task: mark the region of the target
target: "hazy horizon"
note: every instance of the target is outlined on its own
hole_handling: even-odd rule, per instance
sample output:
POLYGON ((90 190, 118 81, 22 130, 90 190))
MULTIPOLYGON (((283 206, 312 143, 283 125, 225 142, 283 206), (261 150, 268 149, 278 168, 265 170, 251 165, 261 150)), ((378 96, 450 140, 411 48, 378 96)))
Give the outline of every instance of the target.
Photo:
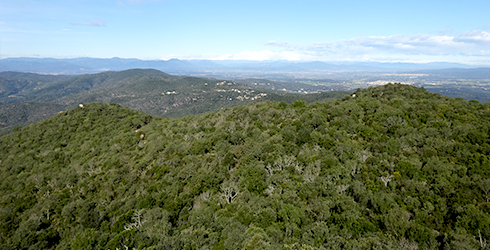
POLYGON ((372 63, 375 64, 439 64, 437 63, 446 64, 458 64, 471 66, 474 64, 468 64, 456 62, 438 61, 359 61, 343 60, 331 61, 309 60, 298 60, 276 59, 266 59, 262 60, 256 59, 204 59, 199 58, 195 59, 170 58, 168 59, 162 58, 152 59, 143 59, 131 57, 126 58, 117 56, 113 57, 53 57, 31 56, 22 56, 20 57, 4 57, 0 58, 0 60, 9 59, 20 59, 18 60, 27 59, 42 59, 65 60, 87 59, 102 60, 114 60, 118 59, 125 60, 152 61, 159 61, 166 62, 174 60, 185 61, 200 61, 223 62, 267 62, 274 62, 297 63, 313 63, 317 62, 329 64, 347 65, 350 64, 361 64, 359 63, 368 64, 372 63))

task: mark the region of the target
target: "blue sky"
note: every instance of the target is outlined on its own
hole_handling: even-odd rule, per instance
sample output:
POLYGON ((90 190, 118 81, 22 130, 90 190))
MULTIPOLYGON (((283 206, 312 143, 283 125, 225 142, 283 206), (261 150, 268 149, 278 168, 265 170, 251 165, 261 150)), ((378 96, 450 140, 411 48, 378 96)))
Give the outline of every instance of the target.
POLYGON ((490 65, 490 1, 415 0, 409 1, 370 1, 362 0, 327 1, 251 0, 244 1, 222 0, 1 0, 0 5, 0 57, 45 57, 64 58, 87 57, 109 58, 114 57, 148 59, 213 59, 323 61, 352 61, 421 62, 442 61, 484 65, 490 65))

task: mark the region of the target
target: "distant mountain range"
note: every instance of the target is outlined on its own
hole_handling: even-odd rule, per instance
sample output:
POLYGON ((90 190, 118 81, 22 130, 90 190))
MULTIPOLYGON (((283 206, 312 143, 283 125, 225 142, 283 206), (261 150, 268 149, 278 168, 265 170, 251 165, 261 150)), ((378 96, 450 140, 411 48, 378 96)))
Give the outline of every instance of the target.
POLYGON ((210 60, 181 60, 177 59, 163 60, 148 60, 113 58, 106 59, 100 58, 82 58, 64 59, 42 58, 8 58, 0 60, 0 71, 11 71, 26 72, 44 74, 66 74, 71 75, 93 73, 97 73, 107 71, 118 71, 136 68, 148 68, 160 70, 172 74, 184 75, 199 74, 205 76, 212 76, 218 72, 221 77, 224 72, 234 73, 247 71, 264 72, 303 72, 326 71, 403 71, 454 68, 476 68, 473 66, 464 64, 440 62, 430 63, 393 63, 371 62, 318 62, 264 61, 244 61, 224 60, 220 61, 210 60))

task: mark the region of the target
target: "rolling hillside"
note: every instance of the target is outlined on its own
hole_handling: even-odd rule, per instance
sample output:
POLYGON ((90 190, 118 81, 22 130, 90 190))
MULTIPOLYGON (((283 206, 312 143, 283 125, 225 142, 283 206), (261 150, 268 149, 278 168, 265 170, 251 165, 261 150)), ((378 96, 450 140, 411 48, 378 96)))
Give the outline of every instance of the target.
POLYGON ((113 104, 95 103, 69 110, 0 138, 0 248, 7 249, 487 249, 490 236, 490 105, 449 98, 410 86, 391 84, 360 90, 340 100, 310 104, 303 101, 253 103, 209 113, 174 119, 156 117, 113 104))

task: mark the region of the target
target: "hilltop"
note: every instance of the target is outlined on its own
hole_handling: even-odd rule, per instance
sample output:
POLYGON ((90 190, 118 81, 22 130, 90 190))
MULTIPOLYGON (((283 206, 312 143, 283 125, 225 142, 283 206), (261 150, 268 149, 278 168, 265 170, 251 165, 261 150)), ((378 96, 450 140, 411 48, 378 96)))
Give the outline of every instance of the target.
POLYGON ((407 85, 389 84, 382 86, 360 90, 339 100, 309 104, 301 100, 290 103, 265 101, 177 119, 160 118, 113 104, 94 103, 75 108, 22 128, 0 139, 0 249, 133 249, 313 249, 475 249, 488 247, 490 239, 490 105, 449 98, 407 85))

